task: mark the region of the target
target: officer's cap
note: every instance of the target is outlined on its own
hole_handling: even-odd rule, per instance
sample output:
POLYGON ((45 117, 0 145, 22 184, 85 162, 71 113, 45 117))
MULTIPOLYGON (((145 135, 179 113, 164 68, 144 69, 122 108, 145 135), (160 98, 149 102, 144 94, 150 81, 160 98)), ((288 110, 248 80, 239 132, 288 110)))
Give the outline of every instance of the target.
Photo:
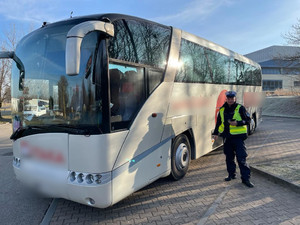
POLYGON ((228 91, 225 93, 226 97, 233 98, 231 97, 236 97, 236 92, 234 91, 228 91))

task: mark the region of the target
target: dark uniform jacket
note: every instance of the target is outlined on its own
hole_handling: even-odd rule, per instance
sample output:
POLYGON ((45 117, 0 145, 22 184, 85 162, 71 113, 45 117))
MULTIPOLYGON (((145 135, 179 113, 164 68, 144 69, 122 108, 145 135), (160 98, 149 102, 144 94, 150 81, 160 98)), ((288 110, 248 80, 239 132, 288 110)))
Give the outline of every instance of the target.
MULTIPOLYGON (((247 138, 247 134, 245 134, 231 135, 229 131, 229 125, 228 120, 231 120, 233 117, 235 110, 236 106, 237 108, 238 103, 235 102, 232 106, 229 106, 226 101, 222 107, 225 107, 224 114, 224 132, 221 134, 219 135, 222 136, 224 138, 241 138, 245 139, 247 138)), ((245 107, 241 105, 239 112, 242 119, 242 121, 237 121, 237 126, 249 125, 251 121, 251 119, 248 112, 246 111, 245 107)), ((221 119, 220 113, 219 113, 217 118, 217 122, 214 130, 213 135, 217 135, 219 134, 218 129, 222 122, 221 119)))

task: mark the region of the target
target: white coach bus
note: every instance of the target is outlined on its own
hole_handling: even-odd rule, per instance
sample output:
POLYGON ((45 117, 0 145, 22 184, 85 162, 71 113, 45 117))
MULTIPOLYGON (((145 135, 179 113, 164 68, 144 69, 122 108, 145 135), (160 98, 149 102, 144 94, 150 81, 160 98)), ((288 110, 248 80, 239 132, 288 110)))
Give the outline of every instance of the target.
POLYGON ((17 179, 38 189, 49 196, 63 198, 96 207, 104 208, 112 205, 159 178, 169 176, 177 181, 186 175, 191 160, 196 159, 218 147, 221 143, 212 143, 211 134, 214 128, 218 109, 224 102, 226 90, 235 90, 237 94, 237 101, 245 105, 252 118, 249 134, 253 132, 262 116, 258 102, 261 91, 261 70, 259 65, 240 55, 204 39, 175 28, 131 16, 116 14, 103 14, 74 18, 50 24, 45 24, 39 29, 27 35, 19 42, 15 52, 2 52, 0 58, 13 58, 15 62, 12 71, 11 88, 14 101, 12 117, 19 125, 12 135, 14 160, 13 165, 17 179), (27 121, 25 106, 33 99, 38 98, 47 102, 47 112, 42 115, 36 115, 27 121))

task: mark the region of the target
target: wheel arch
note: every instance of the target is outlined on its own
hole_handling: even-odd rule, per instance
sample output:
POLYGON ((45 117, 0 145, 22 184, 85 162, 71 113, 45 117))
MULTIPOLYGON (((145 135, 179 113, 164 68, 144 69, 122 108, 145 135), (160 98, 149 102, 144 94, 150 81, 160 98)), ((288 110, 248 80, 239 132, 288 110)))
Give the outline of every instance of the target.
POLYGON ((192 161, 193 155, 192 157, 192 152, 194 152, 194 148, 193 146, 195 145, 192 136, 193 138, 193 132, 189 129, 176 135, 172 140, 171 155, 171 169, 170 178, 173 180, 178 180, 183 178, 186 174, 188 170, 191 159, 192 161))
MULTIPOLYGON (((193 131, 191 128, 187 130, 182 133, 177 135, 178 136, 182 134, 186 135, 190 143, 191 149, 191 160, 195 159, 196 157, 195 141, 193 131)), ((174 137, 172 141, 172 145, 173 144, 173 140, 174 141, 176 137, 174 137)))
POLYGON ((256 112, 254 112, 250 114, 251 121, 250 124, 247 125, 247 133, 248 135, 252 135, 255 131, 257 127, 257 121, 256 112), (254 122, 254 126, 252 126, 252 121, 254 122))
POLYGON ((257 116, 255 111, 252 115, 253 120, 254 118, 255 124, 255 129, 257 126, 257 116))

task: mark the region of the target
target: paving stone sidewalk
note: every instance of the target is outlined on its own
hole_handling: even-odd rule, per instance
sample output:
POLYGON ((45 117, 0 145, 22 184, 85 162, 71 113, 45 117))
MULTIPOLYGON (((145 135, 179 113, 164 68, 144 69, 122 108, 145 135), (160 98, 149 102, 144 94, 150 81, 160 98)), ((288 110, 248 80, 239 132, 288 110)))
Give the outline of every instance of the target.
MULTIPOLYGON (((200 225, 207 224, 281 224, 285 225, 294 224, 300 224, 300 195, 288 187, 272 182, 268 177, 252 172, 252 180, 255 184, 255 188, 246 188, 239 179, 228 182, 222 181, 226 175, 225 158, 221 148, 197 160, 193 161, 186 177, 179 181, 173 182, 166 179, 161 179, 133 194, 119 203, 107 209, 98 209, 78 204, 67 200, 59 199, 54 200, 57 205, 51 216, 50 224, 152 224, 196 224, 200 225)), ((300 119, 267 117, 255 133, 246 142, 248 149, 250 165, 257 165, 284 160, 299 160, 300 152, 300 119)))
POLYGON ((255 139, 249 139, 248 142, 250 146, 249 150, 253 149, 254 153, 250 157, 249 161, 253 170, 279 184, 288 186, 300 194, 300 141, 299 135, 300 129, 300 118, 272 117, 268 117, 264 116, 264 123, 262 124, 268 132, 261 134, 264 139, 262 146, 259 149, 255 144, 255 139))

